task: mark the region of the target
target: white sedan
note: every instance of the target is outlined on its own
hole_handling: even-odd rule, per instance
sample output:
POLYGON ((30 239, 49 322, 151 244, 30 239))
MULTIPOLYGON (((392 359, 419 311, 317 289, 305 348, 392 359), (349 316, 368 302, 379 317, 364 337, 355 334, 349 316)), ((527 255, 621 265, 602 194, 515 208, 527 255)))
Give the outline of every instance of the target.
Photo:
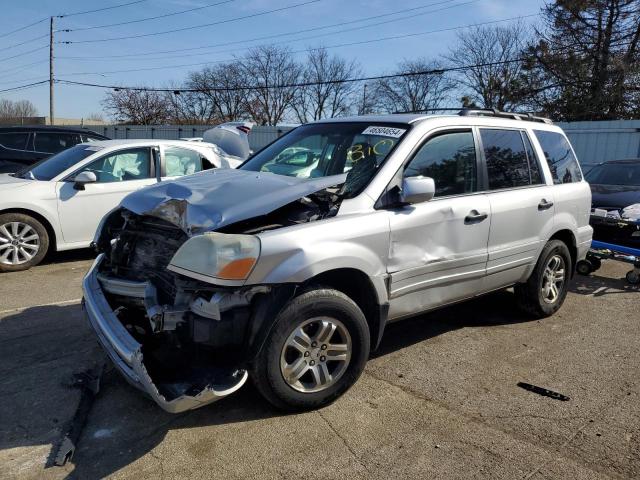
POLYGON ((103 216, 118 205, 128 193, 163 180, 175 178, 211 168, 236 168, 244 159, 228 154, 216 145, 210 143, 161 140, 108 140, 77 145, 14 174, 0 174, 0 272, 25 270, 39 263, 50 249, 60 251, 88 247, 103 216))

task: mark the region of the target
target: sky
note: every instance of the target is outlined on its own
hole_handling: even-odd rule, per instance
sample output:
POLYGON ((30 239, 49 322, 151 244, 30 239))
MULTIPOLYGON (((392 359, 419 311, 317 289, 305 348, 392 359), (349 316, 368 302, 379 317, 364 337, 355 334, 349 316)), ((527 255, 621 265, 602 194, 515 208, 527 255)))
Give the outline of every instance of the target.
MULTIPOLYGON (((182 84, 188 72, 242 55, 252 46, 270 43, 289 46, 298 60, 304 60, 306 49, 325 46, 331 53, 359 61, 366 76, 390 73, 399 61, 421 57, 437 59, 455 45, 456 35, 469 25, 538 14, 545 0, 408 0, 391 2, 386 0, 140 0, 133 4, 87 14, 73 15, 54 19, 54 30, 76 30, 55 32, 54 53, 54 78, 105 85, 163 87, 182 84), (138 20, 198 8, 205 7, 198 10, 145 21, 138 20), (418 33, 410 38, 380 39, 418 33), (319 28, 339 23, 344 25, 330 28, 319 28), (128 21, 125 25, 107 26, 128 21), (118 39, 138 35, 143 37, 118 39)), ((49 16, 63 15, 126 4, 137 0, 32 0, 26 1, 0 0, 3 5, 0 17, 0 91, 49 79, 49 16), (14 34, 10 32, 35 22, 39 22, 14 34)), ((107 90, 101 88, 55 84, 55 117, 82 118, 102 111, 101 101, 107 90)), ((0 93, 0 99, 31 100, 43 117, 49 114, 49 87, 47 83, 20 90, 0 93)), ((533 16, 522 20, 526 24, 539 23, 539 17, 533 16)))

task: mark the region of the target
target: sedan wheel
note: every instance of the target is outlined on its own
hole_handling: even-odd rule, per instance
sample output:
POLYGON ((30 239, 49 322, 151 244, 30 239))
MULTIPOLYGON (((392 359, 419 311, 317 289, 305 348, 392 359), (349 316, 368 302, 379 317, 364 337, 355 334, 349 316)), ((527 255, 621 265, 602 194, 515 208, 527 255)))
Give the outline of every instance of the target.
POLYGON ((49 238, 47 230, 40 221, 30 215, 19 213, 5 213, 0 215, 0 272, 6 272, 26 270, 40 263, 47 253, 49 246, 49 238))
POLYGON ((38 253, 40 249, 40 237, 33 227, 25 223, 15 221, 0 225, 0 262, 4 265, 15 266, 27 263, 33 259, 38 253))

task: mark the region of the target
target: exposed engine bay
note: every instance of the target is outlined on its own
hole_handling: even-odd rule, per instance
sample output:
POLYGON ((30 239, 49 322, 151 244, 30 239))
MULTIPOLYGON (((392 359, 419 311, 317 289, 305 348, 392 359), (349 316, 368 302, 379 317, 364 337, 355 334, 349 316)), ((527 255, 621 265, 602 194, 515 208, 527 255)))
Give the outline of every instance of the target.
MULTIPOLYGON (((98 270, 97 279, 111 309, 130 335, 141 345, 146 370, 159 392, 168 401, 186 395, 194 395, 213 383, 226 385, 241 377, 258 342, 269 318, 276 317, 273 308, 283 304, 295 290, 295 286, 258 285, 242 287, 226 287, 212 284, 171 271, 167 267, 179 248, 194 235, 170 215, 160 218, 157 209, 151 214, 140 214, 123 207, 111 213, 104 221, 95 246, 104 258, 98 270)), ((218 233, 251 234, 321 220, 336 215, 340 204, 339 185, 312 193, 258 217, 243 219, 220 228, 218 233)))

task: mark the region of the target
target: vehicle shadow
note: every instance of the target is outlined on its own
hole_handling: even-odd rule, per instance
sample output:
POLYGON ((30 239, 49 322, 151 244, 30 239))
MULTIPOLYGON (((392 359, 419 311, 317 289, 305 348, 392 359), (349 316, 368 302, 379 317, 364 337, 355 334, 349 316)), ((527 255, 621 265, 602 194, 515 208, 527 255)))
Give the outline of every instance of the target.
MULTIPOLYGON (((53 453, 49 445, 56 445, 67 423, 72 419, 80 399, 80 390, 68 387, 72 374, 87 370, 105 359, 78 305, 49 307, 34 307, 2 318, 0 322, 0 374, 3 378, 0 393, 4 406, 0 411, 0 460, 7 475, 13 476, 27 468, 24 463, 29 462, 30 468, 41 459, 38 468, 52 463, 53 453), (25 449, 31 453, 12 456, 14 449, 25 449)), ((216 426, 213 436, 232 443, 245 422, 283 416, 262 399, 250 382, 234 395, 201 409, 176 415, 166 413, 128 384, 108 365, 99 393, 80 438, 76 452, 70 464, 64 467, 48 467, 46 473, 54 477, 79 478, 102 478, 110 475, 148 455, 154 456, 162 443, 173 439, 169 432, 216 426)), ((513 293, 506 291, 496 293, 389 326, 380 348, 372 357, 380 357, 456 329, 467 327, 487 327, 532 321, 516 309, 513 293)))
POLYGON ((595 273, 588 276, 576 274, 571 284, 570 291, 580 295, 592 295, 595 297, 632 292, 640 292, 640 286, 628 283, 625 278, 614 278, 602 276, 595 273))
POLYGON ((387 325, 382 341, 378 349, 372 353, 371 358, 377 358, 454 330, 471 327, 488 327, 521 323, 536 320, 518 309, 513 292, 508 290, 495 292, 467 301, 387 325))
POLYGON ((95 251, 89 247, 84 249, 79 249, 56 252, 50 252, 41 263, 41 265, 57 264, 81 261, 94 259, 96 255, 95 251))

